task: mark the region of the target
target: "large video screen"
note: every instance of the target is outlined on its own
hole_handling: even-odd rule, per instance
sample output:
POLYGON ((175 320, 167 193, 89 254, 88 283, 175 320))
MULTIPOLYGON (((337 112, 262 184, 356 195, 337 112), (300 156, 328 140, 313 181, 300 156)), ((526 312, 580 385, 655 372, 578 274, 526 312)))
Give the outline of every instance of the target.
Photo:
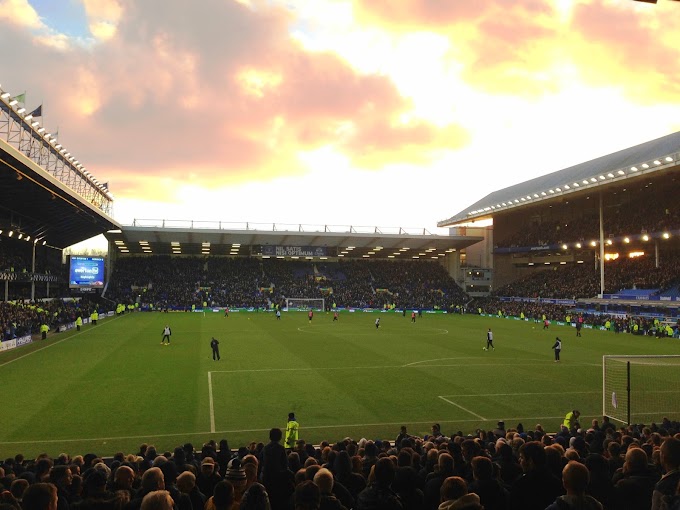
POLYGON ((103 288, 104 284, 104 257, 70 256, 69 281, 69 288, 103 288))

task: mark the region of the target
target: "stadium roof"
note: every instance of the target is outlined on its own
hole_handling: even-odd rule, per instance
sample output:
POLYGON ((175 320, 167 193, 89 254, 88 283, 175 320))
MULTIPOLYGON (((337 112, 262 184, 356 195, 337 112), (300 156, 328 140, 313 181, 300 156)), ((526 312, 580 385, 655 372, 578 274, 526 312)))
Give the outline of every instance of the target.
MULTIPOLYGON (((414 231, 401 228, 313 225, 261 224, 206 222, 173 222, 167 221, 155 226, 126 226, 118 230, 109 231, 105 235, 120 254, 168 254, 197 255, 284 256, 288 258, 298 256, 294 248, 302 248, 303 252, 315 251, 315 257, 368 258, 438 258, 481 241, 483 237, 467 236, 434 235, 424 230, 414 231), (320 250, 305 250, 305 248, 317 248, 320 250)), ((299 258, 303 258, 309 253, 302 253, 299 258)))
POLYGON ((496 214, 559 197, 603 187, 642 175, 661 172, 680 165, 680 131, 672 134, 583 163, 517 184, 490 194, 446 220, 438 222, 439 227, 450 226, 490 218, 496 214))
POLYGON ((62 249, 114 228, 120 228, 119 224, 100 209, 93 205, 5 141, 0 138, 0 188, 2 192, 0 203, 0 229, 3 235, 7 235, 11 231, 15 235, 32 242, 38 242, 62 249))

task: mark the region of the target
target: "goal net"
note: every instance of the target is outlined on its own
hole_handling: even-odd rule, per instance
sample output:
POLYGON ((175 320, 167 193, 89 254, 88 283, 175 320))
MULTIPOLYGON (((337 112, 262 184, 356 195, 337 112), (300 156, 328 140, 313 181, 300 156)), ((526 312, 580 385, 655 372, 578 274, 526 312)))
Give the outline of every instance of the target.
POLYGON ((649 421, 658 421, 669 415, 677 416, 680 412, 680 355, 653 355, 625 356, 605 355, 602 362, 603 372, 603 415, 624 423, 645 423, 649 421))
POLYGON ((286 298, 286 307, 288 311, 306 311, 310 310, 317 311, 325 311, 325 298, 286 298))

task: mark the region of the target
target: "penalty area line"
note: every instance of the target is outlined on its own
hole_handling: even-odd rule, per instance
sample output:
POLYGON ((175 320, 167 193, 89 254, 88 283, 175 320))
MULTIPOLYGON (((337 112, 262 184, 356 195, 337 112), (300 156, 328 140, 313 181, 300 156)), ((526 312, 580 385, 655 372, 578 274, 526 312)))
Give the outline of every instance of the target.
POLYGON ((478 418, 483 421, 487 421, 487 418, 484 417, 458 404, 450 400, 443 396, 438 396, 438 399, 439 398, 450 404, 460 408, 461 409, 466 412, 478 418))

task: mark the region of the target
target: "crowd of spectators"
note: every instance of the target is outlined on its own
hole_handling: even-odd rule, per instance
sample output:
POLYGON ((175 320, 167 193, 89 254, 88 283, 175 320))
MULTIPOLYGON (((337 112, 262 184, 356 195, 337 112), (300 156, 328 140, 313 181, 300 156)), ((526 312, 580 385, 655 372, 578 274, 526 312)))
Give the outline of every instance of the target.
MULTIPOLYGON (((66 279, 66 271, 64 266, 61 262, 61 251, 45 246, 35 246, 30 242, 20 241, 16 239, 1 237, 0 242, 0 273, 31 273, 33 269, 33 253, 35 248, 35 273, 55 275, 59 277, 59 282, 50 282, 49 287, 49 296, 67 296, 66 279)), ((8 290, 8 296, 9 300, 26 299, 31 299, 31 293, 32 289, 30 281, 13 281, 8 290)), ((35 285, 35 298, 41 298, 48 297, 48 287, 46 283, 42 282, 35 285)))
MULTIPOLYGON (((589 297, 594 297, 600 293, 600 270, 589 264, 552 265, 548 270, 537 269, 529 275, 504 286, 494 291, 494 296, 511 296, 574 299, 589 297)), ((660 264, 657 269, 653 255, 647 255, 636 258, 626 258, 605 262, 605 294, 613 294, 625 289, 657 289, 661 291, 680 284, 680 255, 668 253, 660 256, 660 264)))
POLYGON ((637 314, 613 313, 577 310, 572 306, 568 306, 537 301, 504 301, 494 298, 478 298, 469 302, 465 310, 468 313, 474 313, 505 317, 521 317, 530 321, 541 322, 545 320, 563 322, 574 323, 579 317, 583 319, 583 324, 598 328, 603 327, 615 333, 630 333, 638 335, 663 337, 672 336, 677 338, 680 328, 680 318, 673 324, 667 324, 658 319, 664 317, 663 311, 658 311, 647 316, 637 314))
POLYGON ((323 509, 390 510, 563 510, 677 510, 680 506, 680 423, 664 419, 660 424, 615 426, 606 419, 581 425, 575 420, 566 421, 558 433, 546 433, 540 424, 526 431, 521 423, 510 429, 501 421, 494 430, 476 430, 472 435, 457 431, 445 436, 439 424, 432 424, 432 433, 423 437, 410 435, 403 426, 395 440, 344 439, 312 445, 300 438, 290 450, 281 445, 282 430, 270 429, 268 444, 254 442, 232 451, 227 440, 206 442, 198 452, 190 442, 163 453, 144 443, 136 453, 119 453, 106 460, 92 453, 72 457, 65 453, 53 458, 45 454, 30 460, 19 454, 0 462, 0 509, 5 510, 136 509, 220 510, 224 509, 309 510, 323 509))
POLYGON ((156 308, 173 307, 187 308, 196 305, 270 308, 274 305, 285 303, 286 298, 324 298, 340 307, 361 307, 382 308, 386 305, 421 309, 444 308, 465 302, 465 295, 443 267, 437 263, 423 262, 352 261, 320 264, 309 262, 269 259, 263 260, 247 258, 191 257, 181 258, 166 256, 151 257, 124 257, 116 262, 107 295, 111 299, 124 303, 140 300, 145 303, 153 303, 156 308))
MULTIPOLYGON (((630 193, 625 202, 619 202, 615 205, 609 206, 606 202, 603 217, 604 238, 638 235, 644 233, 651 234, 680 229, 680 212, 676 206, 677 186, 658 186, 651 200, 649 189, 645 187, 634 193, 630 193)), ((558 244, 581 241, 586 242, 599 239, 599 209, 595 200, 573 205, 573 209, 556 211, 547 210, 547 214, 559 214, 559 218, 535 219, 529 222, 522 222, 522 228, 511 235, 498 240, 498 247, 525 247, 558 244)))
POLYGON ((105 300, 90 298, 75 300, 67 300, 55 299, 50 301, 38 302, 24 301, 0 302, 0 327, 2 327, 2 341, 38 333, 40 326, 44 324, 51 330, 55 330, 60 326, 74 322, 78 316, 88 318, 95 309, 100 313, 111 310, 111 306, 105 300))

